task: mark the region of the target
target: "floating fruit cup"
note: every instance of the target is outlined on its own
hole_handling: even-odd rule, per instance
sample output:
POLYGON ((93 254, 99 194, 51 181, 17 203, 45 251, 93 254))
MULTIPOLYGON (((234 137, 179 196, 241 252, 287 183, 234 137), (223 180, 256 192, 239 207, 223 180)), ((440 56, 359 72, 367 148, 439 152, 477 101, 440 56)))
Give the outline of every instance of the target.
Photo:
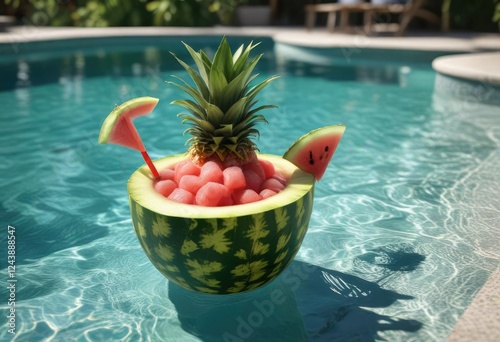
MULTIPOLYGON (((128 188, 133 223, 138 238, 149 259, 158 270, 170 280, 185 288, 201 292, 218 294, 242 292, 257 288, 269 282, 282 272, 293 259, 300 247, 307 230, 312 211, 314 187, 314 176, 301 170, 293 164, 281 157, 270 155, 259 155, 259 158, 272 162, 288 181, 286 188, 272 197, 254 203, 217 207, 208 207, 174 202, 166 198, 154 190, 153 185, 154 180, 147 166, 140 167, 129 179, 128 188)), ((164 158, 154 162, 158 170, 165 169, 187 159, 186 154, 164 158)))
POLYGON ((187 130, 191 135, 188 153, 151 160, 131 119, 150 113, 158 103, 158 99, 147 97, 133 99, 115 108, 104 121, 99 138, 99 143, 114 143, 140 151, 147 164, 133 173, 128 182, 128 189, 132 219, 139 242, 153 265, 171 281, 187 289, 212 294, 227 294, 248 291, 267 284, 279 275, 293 259, 299 249, 307 231, 312 211, 315 181, 322 177, 345 130, 344 125, 328 126, 312 131, 298 139, 287 151, 283 157, 256 153, 257 148, 252 140, 259 133, 253 126, 266 118, 256 112, 275 106, 266 105, 254 108, 256 94, 277 77, 271 77, 251 88, 250 83, 254 78, 251 73, 261 55, 248 62, 249 53, 256 45, 241 46, 233 55, 226 40, 223 39, 212 61, 203 51, 197 52, 186 46, 198 68, 198 72, 179 60, 193 80, 196 89, 186 82, 175 84, 195 100, 178 100, 173 103, 187 109, 189 113, 181 113, 182 121, 191 124, 187 130), (192 164, 191 168, 201 175, 189 174, 192 187, 183 187, 183 178, 175 172, 188 162, 192 164), (271 185, 281 181, 281 187, 267 188, 264 184, 271 185), (230 180, 237 173, 243 178, 237 181, 230 180), (174 178, 164 179, 166 174, 176 173, 174 178), (256 185, 255 176, 263 182, 256 185), (217 165, 212 170, 207 165, 217 165))

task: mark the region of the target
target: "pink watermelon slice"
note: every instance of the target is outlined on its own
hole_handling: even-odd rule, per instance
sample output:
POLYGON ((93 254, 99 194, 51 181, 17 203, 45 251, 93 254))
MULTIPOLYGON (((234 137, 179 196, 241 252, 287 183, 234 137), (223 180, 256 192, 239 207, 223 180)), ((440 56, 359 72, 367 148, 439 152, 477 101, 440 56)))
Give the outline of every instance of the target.
POLYGON ((98 141, 102 144, 112 143, 140 151, 143 157, 151 170, 154 177, 157 178, 159 177, 158 173, 145 149, 144 145, 140 136, 132 122, 134 118, 148 114, 155 108, 159 100, 151 97, 139 97, 128 101, 116 107, 106 118, 102 125, 98 141))
POLYGON ((343 125, 334 125, 320 128, 312 131, 304 135, 294 142, 285 153, 283 158, 291 162, 304 171, 313 174, 317 182, 322 178, 331 159, 342 137, 346 127, 343 125))
POLYGON ((151 97, 141 97, 139 98, 135 98, 115 107, 115 108, 107 117, 102 125, 99 137, 99 143, 103 144, 112 143, 131 148, 140 151, 145 151, 143 143, 135 127, 132 122, 134 118, 148 114, 155 108, 159 100, 151 97))

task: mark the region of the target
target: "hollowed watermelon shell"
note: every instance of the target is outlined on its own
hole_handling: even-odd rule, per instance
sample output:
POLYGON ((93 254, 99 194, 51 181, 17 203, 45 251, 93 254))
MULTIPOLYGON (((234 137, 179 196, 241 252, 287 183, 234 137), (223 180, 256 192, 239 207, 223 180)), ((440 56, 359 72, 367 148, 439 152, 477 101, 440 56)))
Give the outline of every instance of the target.
MULTIPOLYGON (((153 182, 146 167, 141 167, 130 178, 128 184, 131 211, 134 227, 140 243, 149 259, 160 272, 173 282, 187 289, 208 293, 221 294, 235 293, 251 290, 266 284, 280 274, 293 259, 300 247, 307 230, 312 210, 314 186, 314 176, 303 171, 281 157, 261 154, 258 158, 270 161, 282 174, 289 178, 289 183, 283 191, 265 200, 248 204, 223 207, 206 207, 176 203, 165 198, 153 189, 153 182)), ((154 161, 159 169, 164 169, 186 159, 186 155, 177 155, 154 161)))
POLYGON ((285 153, 283 158, 290 161, 304 171, 313 174, 316 180, 320 180, 324 174, 333 155, 342 137, 345 130, 345 125, 334 125, 320 128, 312 131, 299 138, 285 153))

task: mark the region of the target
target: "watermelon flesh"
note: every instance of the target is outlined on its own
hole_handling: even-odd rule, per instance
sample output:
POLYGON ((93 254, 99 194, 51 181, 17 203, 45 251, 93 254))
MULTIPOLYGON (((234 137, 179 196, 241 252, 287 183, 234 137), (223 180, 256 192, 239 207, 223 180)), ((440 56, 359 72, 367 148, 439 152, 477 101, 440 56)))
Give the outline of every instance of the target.
POLYGON ((158 99, 150 97, 142 97, 128 101, 121 105, 116 107, 105 120, 102 126, 99 138, 99 143, 113 143, 143 152, 145 148, 141 138, 132 122, 132 119, 151 113, 157 104, 158 103, 158 99))
POLYGON ((140 137, 131 120, 136 117, 148 114, 155 108, 159 100, 151 97, 141 97, 130 100, 115 108, 106 118, 102 125, 98 140, 102 144, 112 143, 140 151, 154 178, 159 179, 160 177, 157 170, 148 154, 140 137))
POLYGON ((320 128, 312 131, 299 138, 285 153, 283 158, 291 162, 304 171, 313 174, 318 182, 324 174, 332 157, 336 150, 345 130, 345 125, 335 125, 320 128))
POLYGON ((275 195, 285 188, 287 180, 271 163, 263 160, 243 166, 224 166, 211 160, 200 167, 189 160, 184 160, 171 167, 160 171, 160 177, 154 184, 154 189, 168 199, 181 203, 205 206, 226 206, 256 202, 275 195))

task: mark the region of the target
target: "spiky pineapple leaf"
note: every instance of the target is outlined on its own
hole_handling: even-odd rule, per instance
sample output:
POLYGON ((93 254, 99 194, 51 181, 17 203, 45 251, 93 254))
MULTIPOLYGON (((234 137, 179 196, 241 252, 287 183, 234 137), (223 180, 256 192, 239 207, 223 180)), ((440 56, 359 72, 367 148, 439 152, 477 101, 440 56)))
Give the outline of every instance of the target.
POLYGON ((244 44, 242 44, 235 52, 233 55, 232 60, 233 65, 234 65, 241 55, 243 51, 244 47, 244 44))
POLYGON ((238 155, 240 154, 237 151, 238 145, 236 144, 225 144, 226 148, 233 152, 234 153, 238 155))
POLYGON ((199 126, 201 128, 205 131, 212 133, 215 131, 215 127, 209 122, 204 120, 198 119, 194 117, 189 114, 186 114, 182 115, 182 123, 185 123, 186 121, 190 121, 197 125, 198 127, 192 127, 187 129, 197 129, 199 126))
POLYGON ((249 90, 249 91, 246 96, 251 100, 265 87, 274 80, 280 77, 281 76, 272 76, 258 84, 249 90))
POLYGON ((176 76, 172 76, 182 81, 185 85, 182 85, 174 82, 168 81, 166 82, 173 85, 177 87, 190 95, 194 100, 198 102, 199 105, 205 108, 208 104, 208 102, 202 97, 200 93, 195 90, 197 89, 195 89, 184 81, 176 76))
POLYGON ((209 90, 207 84, 203 78, 203 77, 192 68, 184 62, 178 58, 175 54, 171 53, 177 61, 183 66, 195 83, 199 91, 203 97, 203 98, 208 99, 209 97, 209 90))
POLYGON ((225 95, 228 101, 233 103, 243 96, 244 96, 247 90, 249 79, 253 70, 260 59, 262 55, 261 55, 256 58, 237 76, 233 79, 231 81, 227 86, 225 90, 225 95))
MULTIPOLYGON (((207 115, 205 109, 198 104, 190 100, 175 100, 170 103, 173 104, 178 105, 188 110, 196 117, 200 119, 205 120, 207 119, 207 115)), ((183 114, 179 115, 180 116, 183 114)))
POLYGON ((223 124, 231 123, 234 123, 239 122, 240 117, 241 117, 244 110, 247 102, 247 98, 243 97, 233 104, 227 111, 224 116, 223 124))
POLYGON ((206 53, 202 50, 200 50, 199 53, 201 59, 203 63, 203 65, 208 76, 210 70, 212 67, 212 62, 206 53))
POLYGON ((245 50, 241 53, 239 57, 234 63, 233 73, 233 77, 234 79, 234 75, 241 73, 244 68, 246 64, 251 51, 253 49, 259 45, 261 44, 259 43, 252 45, 253 42, 250 42, 250 43, 245 50))
MULTIPOLYGON (((255 116, 256 113, 260 111, 266 109, 268 109, 279 108, 275 105, 265 105, 258 107, 248 112, 247 116, 251 117, 255 116)), ((259 116, 263 117, 265 122, 267 122, 267 120, 261 115, 259 116)))
POLYGON ((233 56, 231 52, 230 46, 225 37, 223 37, 219 46, 214 56, 212 63, 211 70, 215 69, 220 71, 224 75, 230 78, 228 82, 232 79, 231 74, 233 67, 233 56))
POLYGON ((225 107, 221 105, 224 100, 224 91, 228 83, 222 69, 217 68, 215 67, 211 67, 209 83, 210 87, 210 103, 220 106, 222 111, 225 111, 225 107))
POLYGON ((267 122, 267 121, 263 115, 256 115, 252 116, 249 116, 243 121, 235 127, 233 129, 233 134, 237 134, 241 132, 243 129, 247 129, 253 127, 256 123, 261 122, 267 122))
POLYGON ((208 72, 210 69, 210 67, 207 69, 205 65, 204 57, 202 53, 198 53, 191 48, 190 46, 183 42, 184 45, 188 51, 196 65, 198 69, 200 75, 204 81, 207 86, 209 83, 208 72))
POLYGON ((216 146, 218 147, 224 139, 224 137, 220 136, 215 136, 211 139, 214 141, 215 145, 216 146))
POLYGON ((209 117, 210 117, 213 124, 214 125, 220 125, 223 121, 224 117, 224 113, 223 112, 220 108, 215 105, 209 104, 207 108, 206 108, 208 116, 209 117))
POLYGON ((225 136, 229 135, 233 133, 233 125, 231 124, 224 124, 214 131, 215 134, 219 136, 225 136))

